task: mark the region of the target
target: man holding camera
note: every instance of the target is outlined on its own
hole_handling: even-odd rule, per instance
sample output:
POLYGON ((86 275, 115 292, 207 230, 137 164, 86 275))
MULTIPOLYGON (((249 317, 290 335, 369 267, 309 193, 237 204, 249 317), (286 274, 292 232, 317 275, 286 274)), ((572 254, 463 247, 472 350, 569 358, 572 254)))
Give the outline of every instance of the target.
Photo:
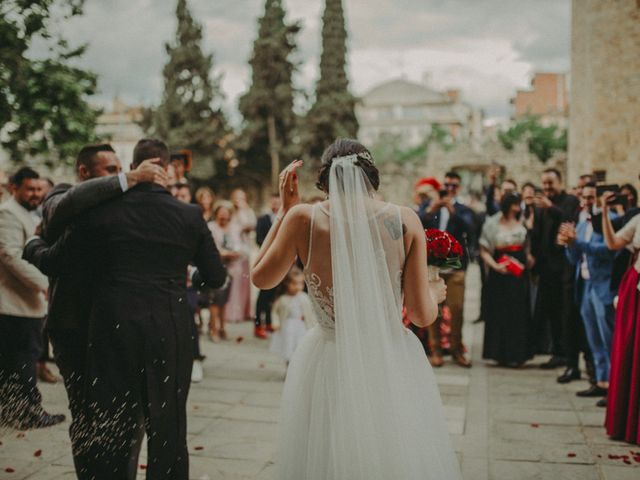
MULTIPOLYGON (((465 368, 471 368, 471 362, 465 357, 462 340, 463 311, 465 287, 465 273, 469 260, 469 245, 473 245, 474 235, 475 214, 471 209, 456 200, 461 184, 461 177, 455 172, 448 172, 445 176, 444 190, 440 192, 440 201, 432 201, 422 218, 423 228, 434 228, 447 231, 453 235, 463 247, 464 255, 462 261, 463 269, 441 274, 447 285, 447 304, 451 312, 451 354, 455 363, 465 368)), ((442 366, 443 362, 440 340, 440 324, 443 318, 439 317, 429 328, 429 334, 431 345, 431 364, 435 367, 442 366)))
POLYGON ((602 231, 601 212, 598 205, 599 198, 595 183, 589 182, 582 187, 582 206, 586 217, 576 225, 565 222, 560 226, 557 242, 565 248, 566 257, 575 268, 575 278, 576 284, 575 297, 579 306, 586 335, 593 357, 597 383, 582 391, 576 392, 577 397, 603 397, 596 405, 605 407, 609 380, 611 347, 614 319, 613 300, 616 292, 611 288, 610 278, 616 252, 608 250, 602 231))

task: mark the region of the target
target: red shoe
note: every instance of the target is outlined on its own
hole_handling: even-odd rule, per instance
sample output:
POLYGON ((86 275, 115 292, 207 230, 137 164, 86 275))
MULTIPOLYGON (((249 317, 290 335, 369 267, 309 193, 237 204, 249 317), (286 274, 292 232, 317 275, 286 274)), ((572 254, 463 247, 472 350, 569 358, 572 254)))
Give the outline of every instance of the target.
POLYGON ((254 336, 257 338, 263 339, 267 339, 268 337, 268 335, 266 329, 263 327, 255 327, 254 332, 254 336))

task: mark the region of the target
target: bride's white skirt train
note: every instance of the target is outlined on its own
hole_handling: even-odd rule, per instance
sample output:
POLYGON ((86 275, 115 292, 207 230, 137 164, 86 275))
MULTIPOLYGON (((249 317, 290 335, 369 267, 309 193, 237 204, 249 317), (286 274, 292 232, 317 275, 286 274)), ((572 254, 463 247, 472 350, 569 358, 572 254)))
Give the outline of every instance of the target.
MULTIPOLYGON (((381 427, 377 431, 384 448, 374 455, 388 458, 370 458, 376 469, 368 469, 367 478, 339 478, 337 465, 350 461, 356 462, 364 460, 352 458, 350 451, 337 451, 333 436, 336 429, 336 401, 338 389, 335 333, 318 325, 309 331, 295 353, 288 370, 281 406, 279 447, 276 480, 457 480, 461 477, 456 457, 451 445, 435 376, 422 347, 413 333, 407 331, 404 339, 411 358, 402 376, 408 379, 406 391, 402 392, 405 407, 388 413, 396 425, 403 425, 400 439, 395 432, 384 432, 386 423, 374 418, 370 419, 373 424, 379 423, 381 427)), ((355 468, 364 475, 368 468, 355 468)), ((357 431, 353 437, 357 442, 357 431)))

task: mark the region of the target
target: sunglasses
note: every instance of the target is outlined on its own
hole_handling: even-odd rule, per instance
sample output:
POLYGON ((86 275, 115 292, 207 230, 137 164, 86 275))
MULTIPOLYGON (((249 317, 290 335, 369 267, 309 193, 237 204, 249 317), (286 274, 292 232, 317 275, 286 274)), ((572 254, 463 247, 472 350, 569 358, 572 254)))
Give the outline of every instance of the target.
POLYGON ((460 184, 456 183, 444 183, 444 187, 447 188, 459 188, 460 186, 460 184))

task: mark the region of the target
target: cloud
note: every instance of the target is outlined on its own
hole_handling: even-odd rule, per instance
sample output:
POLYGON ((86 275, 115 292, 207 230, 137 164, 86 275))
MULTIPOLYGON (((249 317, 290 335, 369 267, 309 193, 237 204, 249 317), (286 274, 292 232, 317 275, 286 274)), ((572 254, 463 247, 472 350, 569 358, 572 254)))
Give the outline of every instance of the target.
MULTIPOLYGON (((349 35, 349 72, 354 93, 361 94, 376 83, 402 75, 418 81, 428 72, 434 88, 461 88, 465 100, 495 116, 509 116, 509 99, 518 88, 527 87, 532 71, 567 71, 569 67, 570 0, 564 0, 398 0, 343 0, 349 35)), ((86 0, 85 15, 62 24, 66 36, 76 44, 87 42, 91 45, 81 63, 99 74, 101 91, 98 100, 106 105, 116 94, 128 102, 158 103, 162 92, 162 69, 167 59, 164 44, 174 38, 176 23, 174 14, 175 2, 146 0, 86 0)), ((223 74, 222 86, 226 96, 226 108, 236 123, 239 119, 236 109, 237 99, 248 87, 250 72, 247 63, 257 31, 257 19, 263 14, 264 0, 190 0, 189 4, 196 19, 204 26, 204 51, 214 53, 215 74, 223 74)), ((295 82, 306 92, 311 94, 317 80, 323 3, 312 0, 285 0, 289 21, 300 20, 304 27, 298 38, 300 67, 295 82)))

